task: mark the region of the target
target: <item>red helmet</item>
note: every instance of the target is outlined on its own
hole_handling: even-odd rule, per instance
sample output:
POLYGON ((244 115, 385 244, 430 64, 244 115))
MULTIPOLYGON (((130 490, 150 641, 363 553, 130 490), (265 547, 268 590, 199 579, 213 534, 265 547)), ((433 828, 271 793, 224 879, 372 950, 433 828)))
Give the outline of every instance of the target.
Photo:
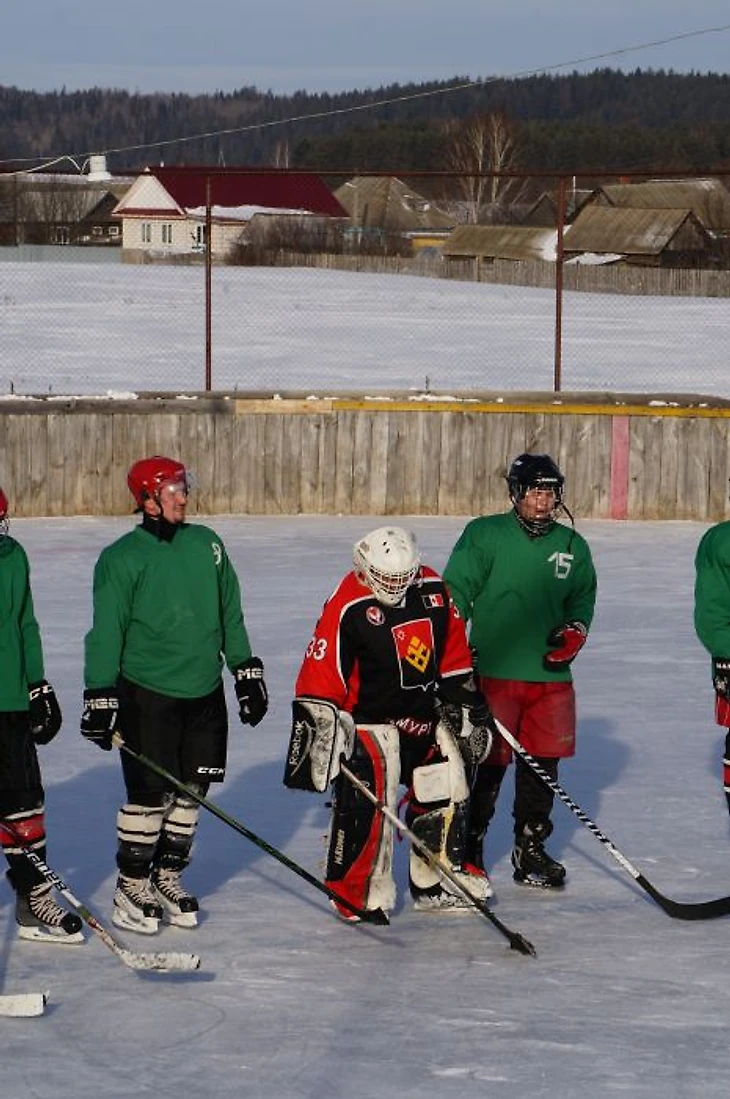
POLYGON ((154 498, 163 484, 167 482, 183 481, 187 486, 187 471, 183 463, 164 456, 154 456, 137 461, 130 469, 127 476, 127 483, 138 507, 141 508, 147 498, 154 498))

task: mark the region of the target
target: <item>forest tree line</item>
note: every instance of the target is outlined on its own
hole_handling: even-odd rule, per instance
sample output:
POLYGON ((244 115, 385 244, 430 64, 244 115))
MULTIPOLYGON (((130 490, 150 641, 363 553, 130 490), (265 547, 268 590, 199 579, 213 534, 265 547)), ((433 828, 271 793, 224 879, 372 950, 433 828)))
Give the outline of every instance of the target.
POLYGON ((134 94, 112 88, 41 93, 0 86, 0 168, 27 168, 64 155, 79 157, 107 151, 110 171, 134 173, 146 164, 166 163, 232 166, 308 168, 333 173, 448 171, 454 124, 494 113, 509 121, 513 150, 512 166, 528 171, 584 173, 626 170, 685 171, 730 168, 730 75, 680 74, 669 71, 600 69, 588 74, 544 75, 470 83, 465 76, 446 82, 398 85, 334 95, 299 93, 282 97, 247 86, 235 92, 204 95, 170 94, 134 94))

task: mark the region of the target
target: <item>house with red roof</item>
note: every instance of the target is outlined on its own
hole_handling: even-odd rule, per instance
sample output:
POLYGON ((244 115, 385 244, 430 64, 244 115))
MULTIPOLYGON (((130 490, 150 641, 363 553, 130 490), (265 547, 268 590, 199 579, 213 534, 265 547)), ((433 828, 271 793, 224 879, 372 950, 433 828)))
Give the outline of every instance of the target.
POLYGON ((150 167, 137 177, 115 208, 114 215, 122 222, 122 257, 129 262, 144 262, 150 260, 178 260, 205 252, 207 227, 210 223, 212 257, 221 260, 244 239, 257 219, 285 218, 311 222, 323 219, 347 219, 347 213, 318 175, 282 169, 267 170, 178 166, 174 167, 150 167))

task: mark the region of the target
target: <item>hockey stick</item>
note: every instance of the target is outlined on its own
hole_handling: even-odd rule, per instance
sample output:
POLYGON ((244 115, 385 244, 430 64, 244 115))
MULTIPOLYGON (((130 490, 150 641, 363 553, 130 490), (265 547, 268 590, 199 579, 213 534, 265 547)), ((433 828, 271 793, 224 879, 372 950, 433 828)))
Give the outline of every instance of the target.
POLYGON ((381 814, 403 834, 428 863, 435 870, 455 886, 457 890, 509 940, 512 949, 526 955, 536 956, 535 947, 520 934, 511 930, 495 915, 484 901, 473 894, 464 886, 452 871, 415 833, 344 764, 340 761, 340 771, 366 798, 374 804, 381 814))
POLYGON ((354 905, 276 848, 257 835, 235 818, 228 814, 213 802, 201 795, 192 787, 179 780, 168 771, 147 757, 128 746, 116 733, 113 741, 120 749, 167 781, 171 785, 273 857, 328 897, 359 917, 361 921, 384 926, 389 924, 388 915, 380 909, 364 910, 354 905))
POLYGON ((35 1017, 43 1014, 48 997, 48 993, 20 993, 0 995, 0 1017, 35 1017))
POLYGON ((127 966, 135 970, 180 971, 191 971, 199 968, 201 959, 197 955, 178 952, 163 952, 143 953, 133 952, 121 945, 90 911, 71 891, 59 876, 35 853, 26 846, 22 837, 11 822, 3 819, 2 826, 13 838, 25 856, 45 879, 58 890, 84 921, 101 939, 104 944, 127 966))
POLYGON ((710 919, 730 914, 730 895, 703 902, 678 902, 667 897, 660 893, 598 827, 566 792, 557 781, 550 776, 539 763, 495 717, 495 726, 508 745, 518 754, 542 781, 578 818, 588 829, 606 848, 612 856, 631 876, 644 891, 672 918, 687 920, 697 920, 710 919))

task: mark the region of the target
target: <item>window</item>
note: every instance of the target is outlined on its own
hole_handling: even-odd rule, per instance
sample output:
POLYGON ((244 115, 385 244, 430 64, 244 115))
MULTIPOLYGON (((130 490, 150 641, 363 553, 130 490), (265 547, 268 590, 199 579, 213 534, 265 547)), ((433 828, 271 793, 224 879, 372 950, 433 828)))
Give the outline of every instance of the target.
POLYGON ((150 244, 152 240, 152 228, 150 223, 142 223, 141 228, 141 237, 142 243, 150 244))
POLYGON ((162 224, 162 244, 172 244, 172 224, 162 224))

